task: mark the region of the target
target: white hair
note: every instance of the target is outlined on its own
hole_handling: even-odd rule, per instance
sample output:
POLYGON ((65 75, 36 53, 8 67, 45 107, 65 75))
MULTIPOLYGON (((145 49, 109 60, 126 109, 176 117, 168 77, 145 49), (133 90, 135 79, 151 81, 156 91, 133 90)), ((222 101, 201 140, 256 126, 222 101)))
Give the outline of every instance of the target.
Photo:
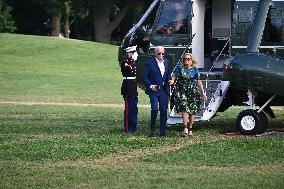
POLYGON ((157 46, 155 49, 156 54, 157 53, 159 49, 163 49, 164 51, 164 47, 162 46, 157 46))

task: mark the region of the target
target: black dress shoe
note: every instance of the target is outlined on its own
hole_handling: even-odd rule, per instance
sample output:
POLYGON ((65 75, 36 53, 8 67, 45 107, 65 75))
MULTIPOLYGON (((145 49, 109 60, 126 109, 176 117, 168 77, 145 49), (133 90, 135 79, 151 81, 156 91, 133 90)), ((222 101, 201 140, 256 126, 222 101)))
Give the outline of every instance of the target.
POLYGON ((128 134, 131 135, 135 135, 136 133, 136 131, 129 131, 128 134))
POLYGON ((154 137, 155 135, 155 133, 151 132, 149 133, 149 137, 154 137))

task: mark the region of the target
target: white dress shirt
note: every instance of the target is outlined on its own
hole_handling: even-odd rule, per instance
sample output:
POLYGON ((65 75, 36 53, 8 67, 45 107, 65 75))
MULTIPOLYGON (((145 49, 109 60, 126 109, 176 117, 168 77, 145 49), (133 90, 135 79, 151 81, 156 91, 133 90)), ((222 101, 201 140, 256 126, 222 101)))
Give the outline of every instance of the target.
POLYGON ((164 73, 165 73, 165 69, 164 60, 163 61, 159 61, 156 57, 156 60, 158 64, 162 77, 163 77, 164 73))

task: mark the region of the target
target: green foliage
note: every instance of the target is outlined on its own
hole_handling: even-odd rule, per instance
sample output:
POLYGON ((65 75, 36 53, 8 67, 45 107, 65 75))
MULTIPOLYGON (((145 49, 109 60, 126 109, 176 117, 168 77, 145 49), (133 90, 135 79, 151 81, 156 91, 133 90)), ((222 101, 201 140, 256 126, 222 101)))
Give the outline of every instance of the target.
POLYGON ((66 3, 69 3, 71 7, 71 11, 70 16, 73 17, 74 21, 78 16, 78 18, 83 19, 84 19, 88 17, 90 13, 89 12, 88 5, 87 7, 88 3, 88 0, 71 0, 66 3))
MULTIPOLYGON (((16 27, 18 33, 24 34, 41 35, 50 35, 51 29, 54 23, 51 18, 56 16, 60 17, 61 29, 62 30, 66 23, 69 23, 70 33, 70 38, 89 40, 94 40, 98 36, 102 39, 104 35, 93 32, 94 25, 97 19, 110 18, 111 22, 115 20, 125 5, 134 5, 132 12, 134 12, 136 17, 141 18, 141 12, 137 13, 136 8, 139 2, 139 6, 144 3, 144 1, 114 0, 30 0, 26 1, 12 0, 6 1, 13 9, 12 14, 15 24, 11 25, 9 20, 1 10, 0 18, 5 17, 5 23, 7 28, 1 32, 14 32, 16 27), (92 15, 96 12, 94 7, 100 7, 98 9, 108 13, 103 18, 92 15), (66 13, 69 9, 70 7, 70 13, 66 13), (15 28, 9 27, 11 26, 15 26, 15 28), (68 17, 69 22, 66 22, 68 17)), ((120 31, 126 32, 131 27, 134 20, 133 16, 130 18, 124 18, 131 20, 120 25, 119 30, 114 30, 114 27, 117 27, 118 22, 112 27, 105 27, 105 31, 109 33, 113 32, 111 36, 115 39, 120 38, 125 34, 120 31)), ((110 43, 110 37, 107 37, 107 43, 110 43)), ((101 22, 104 23, 109 26, 107 22, 101 22)), ((58 23, 57 25, 56 24, 58 30, 58 23)))
POLYGON ((87 0, 59 0, 61 1, 55 0, 44 0, 43 3, 47 12, 52 15, 57 15, 66 16, 65 13, 65 8, 66 4, 70 4, 68 5, 71 6, 71 12, 69 16, 71 16, 74 18, 79 17, 83 19, 87 17, 89 13, 88 12, 88 4, 87 0))
POLYGON ((91 4, 94 4, 99 7, 104 8, 109 6, 113 6, 114 3, 118 3, 121 1, 118 2, 118 0, 89 0, 90 5, 91 4))
POLYGON ((0 33, 7 32, 11 33, 15 32, 17 28, 16 29, 15 24, 11 15, 11 11, 12 9, 8 6, 4 4, 3 3, 1 7, 0 5, 0 33))
POLYGON ((68 2, 68 0, 59 0, 61 1, 55 0, 47 0, 43 1, 46 7, 46 11, 51 15, 54 15, 59 16, 63 15, 64 11, 64 8, 65 2, 68 2))

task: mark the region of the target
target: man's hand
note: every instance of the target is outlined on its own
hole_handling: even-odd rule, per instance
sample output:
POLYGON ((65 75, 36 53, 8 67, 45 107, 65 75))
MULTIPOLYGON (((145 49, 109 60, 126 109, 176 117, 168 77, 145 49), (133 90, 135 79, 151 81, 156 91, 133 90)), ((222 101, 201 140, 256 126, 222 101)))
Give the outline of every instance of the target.
POLYGON ((157 87, 157 85, 150 85, 150 89, 155 92, 158 90, 156 89, 157 87))

